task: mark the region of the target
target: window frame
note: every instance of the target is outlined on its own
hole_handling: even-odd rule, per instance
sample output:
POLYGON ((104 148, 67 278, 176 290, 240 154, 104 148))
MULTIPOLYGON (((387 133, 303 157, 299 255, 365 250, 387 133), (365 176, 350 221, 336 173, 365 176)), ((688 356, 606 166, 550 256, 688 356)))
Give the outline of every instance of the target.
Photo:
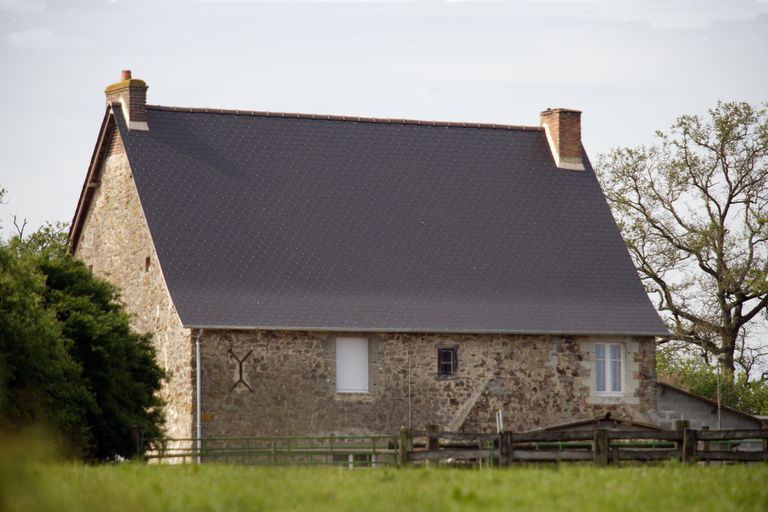
POLYGON ((458 346, 437 346, 437 371, 436 373, 437 377, 443 379, 457 377, 459 369, 458 360, 458 346), (449 351, 452 355, 452 373, 442 373, 441 370, 442 365, 441 354, 446 351, 449 351))
POLYGON ((594 344, 594 360, 595 364, 593 384, 595 394, 599 396, 624 396, 626 387, 626 351, 624 343, 616 342, 598 342, 594 344), (617 360, 611 356, 611 347, 618 347, 619 355, 619 377, 618 381, 620 388, 618 391, 611 389, 613 381, 614 373, 613 363, 617 360), (602 359, 604 379, 604 390, 599 390, 598 381, 600 360, 597 358, 598 346, 602 346, 604 356, 602 359))

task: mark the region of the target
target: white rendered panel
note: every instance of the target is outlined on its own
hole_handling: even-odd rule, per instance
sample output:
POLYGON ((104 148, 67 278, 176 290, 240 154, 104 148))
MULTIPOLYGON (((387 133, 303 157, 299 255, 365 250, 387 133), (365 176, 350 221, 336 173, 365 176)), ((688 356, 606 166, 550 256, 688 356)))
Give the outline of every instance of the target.
POLYGON ((368 339, 363 337, 338 337, 336 340, 336 386, 337 392, 344 393, 366 393, 369 391, 368 378, 368 339))

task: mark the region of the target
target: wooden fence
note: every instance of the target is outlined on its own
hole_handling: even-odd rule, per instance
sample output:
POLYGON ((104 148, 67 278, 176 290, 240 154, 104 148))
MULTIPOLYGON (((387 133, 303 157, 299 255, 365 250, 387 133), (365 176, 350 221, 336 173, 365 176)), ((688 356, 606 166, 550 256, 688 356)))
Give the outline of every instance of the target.
POLYGON ((683 423, 677 431, 617 431, 604 429, 560 431, 537 431, 521 433, 483 434, 402 430, 399 437, 398 465, 430 463, 459 465, 504 466, 521 463, 560 462, 584 462, 602 466, 638 462, 650 462, 676 459, 686 463, 717 461, 738 462, 768 462, 768 430, 693 430, 683 423))
POLYGON ((219 463, 261 465, 326 465, 350 468, 436 464, 489 467, 536 463, 571 462, 592 463, 600 466, 661 461, 675 459, 686 463, 719 461, 724 462, 768 462, 768 430, 696 430, 688 428, 687 422, 680 422, 677 431, 658 430, 624 431, 602 429, 491 434, 409 430, 402 429, 397 436, 216 437, 200 439, 151 439, 137 443, 137 455, 150 462, 193 463, 219 463))

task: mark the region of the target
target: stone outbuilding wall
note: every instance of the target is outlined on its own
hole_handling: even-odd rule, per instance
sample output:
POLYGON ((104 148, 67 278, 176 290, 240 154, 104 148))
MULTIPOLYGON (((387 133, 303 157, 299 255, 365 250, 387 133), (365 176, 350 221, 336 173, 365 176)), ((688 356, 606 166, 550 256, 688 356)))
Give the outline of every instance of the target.
MULTIPOLYGON (((658 419, 658 424, 666 428, 673 429, 677 420, 689 420, 691 429, 700 429, 705 426, 712 430, 718 429, 718 423, 717 404, 707 399, 692 394, 685 391, 663 383, 658 383, 657 387, 658 419)), ((762 429, 762 423, 760 419, 727 407, 721 407, 720 422, 722 429, 762 429)))

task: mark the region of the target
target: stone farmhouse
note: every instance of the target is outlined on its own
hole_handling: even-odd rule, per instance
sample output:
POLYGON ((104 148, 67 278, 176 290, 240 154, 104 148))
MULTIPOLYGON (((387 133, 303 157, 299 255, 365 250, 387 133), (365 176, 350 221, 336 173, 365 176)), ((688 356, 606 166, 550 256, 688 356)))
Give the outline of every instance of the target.
POLYGON ((146 104, 147 85, 125 71, 121 81, 106 87, 107 106, 70 232, 71 250, 98 275, 117 285, 139 331, 153 333, 160 363, 169 373, 164 392, 169 437, 295 434, 389 434, 404 426, 494 432, 496 411, 503 409, 507 430, 531 429, 612 414, 635 422, 656 423, 657 403, 654 337, 668 333, 641 285, 581 143, 581 112, 567 109, 544 109, 537 127, 153 106, 146 104))

